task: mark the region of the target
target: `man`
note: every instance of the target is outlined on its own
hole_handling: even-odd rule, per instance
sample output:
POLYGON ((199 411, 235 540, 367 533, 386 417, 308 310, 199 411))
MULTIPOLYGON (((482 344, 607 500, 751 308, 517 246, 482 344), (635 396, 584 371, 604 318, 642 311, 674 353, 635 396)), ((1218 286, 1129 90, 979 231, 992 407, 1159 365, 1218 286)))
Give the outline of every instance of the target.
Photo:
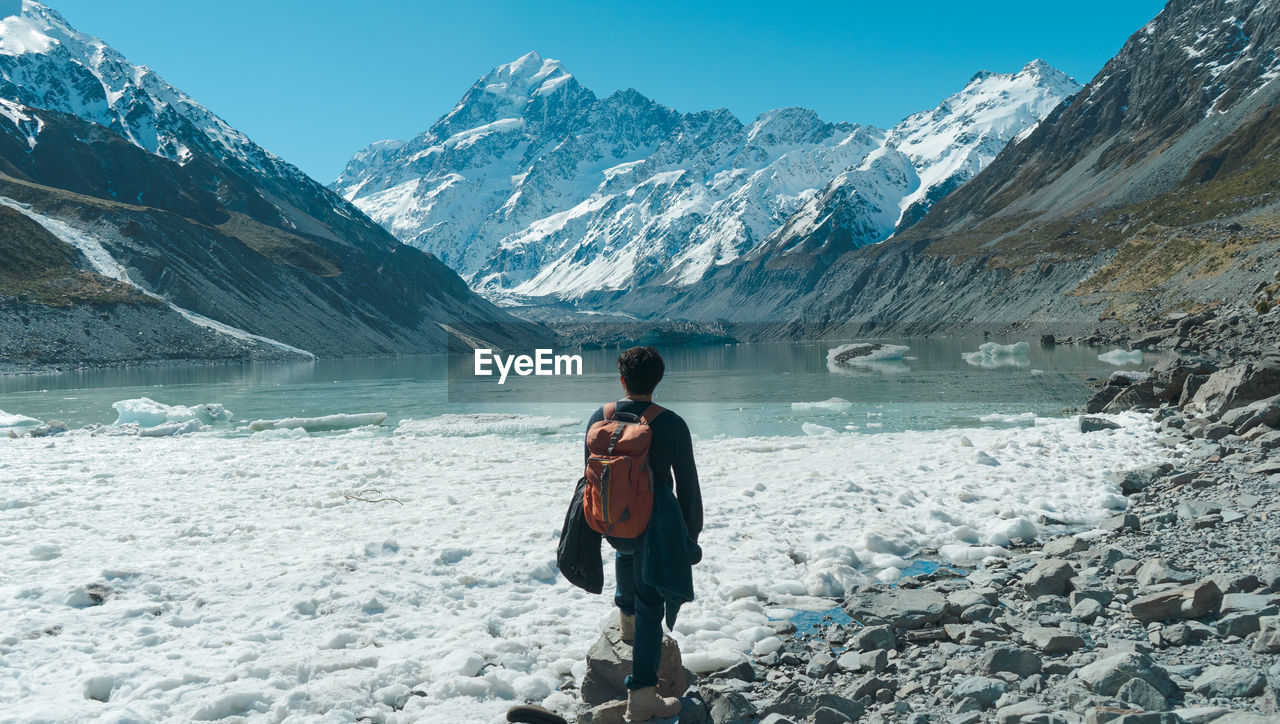
MULTIPOLYGON (((633 644, 633 673, 625 681, 628 691, 627 719, 633 722, 647 721, 654 717, 671 717, 680 713, 679 699, 659 697, 656 690, 663 636, 664 594, 641 576, 634 555, 647 537, 662 534, 652 526, 672 523, 654 518, 649 527, 639 538, 607 538, 616 551, 617 591, 614 600, 619 610, 619 628, 622 639, 633 644)), ((700 490, 689 429, 683 419, 670 410, 663 410, 649 422, 651 437, 648 457, 655 489, 674 490, 688 536, 694 543, 702 530, 703 514, 700 490)), ((664 375, 665 365, 658 351, 652 347, 632 347, 618 357, 618 366, 624 397, 615 404, 615 412, 640 417, 652 405, 653 391, 664 375)), ((601 407, 591 418, 587 427, 604 419, 605 411, 601 407)))

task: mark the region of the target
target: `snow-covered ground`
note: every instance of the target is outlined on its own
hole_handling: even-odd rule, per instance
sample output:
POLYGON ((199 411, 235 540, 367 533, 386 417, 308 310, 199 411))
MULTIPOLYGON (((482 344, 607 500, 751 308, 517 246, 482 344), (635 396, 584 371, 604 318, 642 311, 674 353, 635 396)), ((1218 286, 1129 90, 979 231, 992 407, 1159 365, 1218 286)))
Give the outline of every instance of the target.
MULTIPOLYGON (((580 428, 562 419, 486 415, 310 435, 300 430, 232 431, 225 425, 177 437, 141 438, 118 426, 45 438, 0 439, 0 696, 5 716, 27 721, 207 720, 242 714, 256 721, 289 721, 498 722, 509 705, 524 699, 565 711, 575 702, 557 688, 583 674, 585 653, 611 615, 610 598, 589 595, 566 583, 553 566, 558 531, 581 461, 580 428), (361 502, 342 495, 371 490, 404 502, 361 502)), ((695 442, 706 502, 705 561, 694 571, 699 600, 682 611, 675 633, 691 669, 706 670, 735 661, 772 633, 763 623, 802 608, 828 608, 830 597, 875 575, 887 580, 923 547, 956 559, 980 559, 1013 538, 1036 534, 1040 515, 1086 528, 1126 503, 1104 476, 1160 457, 1153 423, 1125 414, 1121 430, 1081 435, 1074 419, 1022 419, 1019 426, 873 434, 699 439, 695 442)))

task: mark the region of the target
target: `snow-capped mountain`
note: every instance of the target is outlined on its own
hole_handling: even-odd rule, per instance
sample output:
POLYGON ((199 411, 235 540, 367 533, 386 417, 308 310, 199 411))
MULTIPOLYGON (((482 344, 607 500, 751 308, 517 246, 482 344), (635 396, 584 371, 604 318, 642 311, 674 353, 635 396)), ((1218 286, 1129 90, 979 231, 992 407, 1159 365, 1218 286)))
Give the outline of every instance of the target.
POLYGON ((410 142, 382 141, 359 152, 332 187, 403 241, 436 254, 481 290, 494 295, 579 297, 590 292, 653 284, 683 286, 698 282, 712 269, 748 254, 791 249, 835 216, 856 232, 849 243, 861 245, 880 241, 980 170, 1011 139, 1030 128, 1079 85, 1039 60, 1015 74, 981 73, 935 110, 914 114, 889 131, 851 123, 827 123, 805 108, 771 110, 745 125, 726 110, 679 114, 630 89, 599 99, 556 62, 531 53, 480 78, 451 112, 410 142))
MULTIPOLYGON (((472 293, 454 273, 430 255, 404 246, 339 196, 264 149, 146 67, 134 65, 102 40, 77 31, 55 11, 35 0, 0 0, 0 202, 66 232, 57 238, 66 243, 90 237, 96 259, 71 251, 86 274, 115 269, 108 277, 227 328, 324 355, 437 351, 445 340, 441 328, 515 320, 472 293)), ((0 314, 8 313, 17 288, 0 285, 0 314)))

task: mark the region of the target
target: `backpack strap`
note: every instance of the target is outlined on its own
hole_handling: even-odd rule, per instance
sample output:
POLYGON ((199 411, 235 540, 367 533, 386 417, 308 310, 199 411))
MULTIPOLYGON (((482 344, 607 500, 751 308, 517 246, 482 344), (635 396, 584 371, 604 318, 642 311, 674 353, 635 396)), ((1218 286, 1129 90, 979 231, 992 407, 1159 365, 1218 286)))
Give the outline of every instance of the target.
POLYGON ((603 407, 603 419, 607 421, 612 419, 616 411, 616 402, 608 402, 603 407))
POLYGON ((641 424, 651 425, 656 417, 658 417, 666 409, 658 405, 651 403, 641 416, 641 424))

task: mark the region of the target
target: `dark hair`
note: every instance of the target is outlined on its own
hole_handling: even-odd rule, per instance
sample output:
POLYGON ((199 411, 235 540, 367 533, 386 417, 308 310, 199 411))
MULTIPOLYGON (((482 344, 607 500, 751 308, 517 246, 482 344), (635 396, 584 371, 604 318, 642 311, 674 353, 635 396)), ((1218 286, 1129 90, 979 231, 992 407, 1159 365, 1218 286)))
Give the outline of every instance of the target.
POLYGON ((664 376, 665 364, 657 349, 651 346, 637 346, 626 350, 619 355, 618 368, 627 392, 639 395, 650 395, 664 376))

